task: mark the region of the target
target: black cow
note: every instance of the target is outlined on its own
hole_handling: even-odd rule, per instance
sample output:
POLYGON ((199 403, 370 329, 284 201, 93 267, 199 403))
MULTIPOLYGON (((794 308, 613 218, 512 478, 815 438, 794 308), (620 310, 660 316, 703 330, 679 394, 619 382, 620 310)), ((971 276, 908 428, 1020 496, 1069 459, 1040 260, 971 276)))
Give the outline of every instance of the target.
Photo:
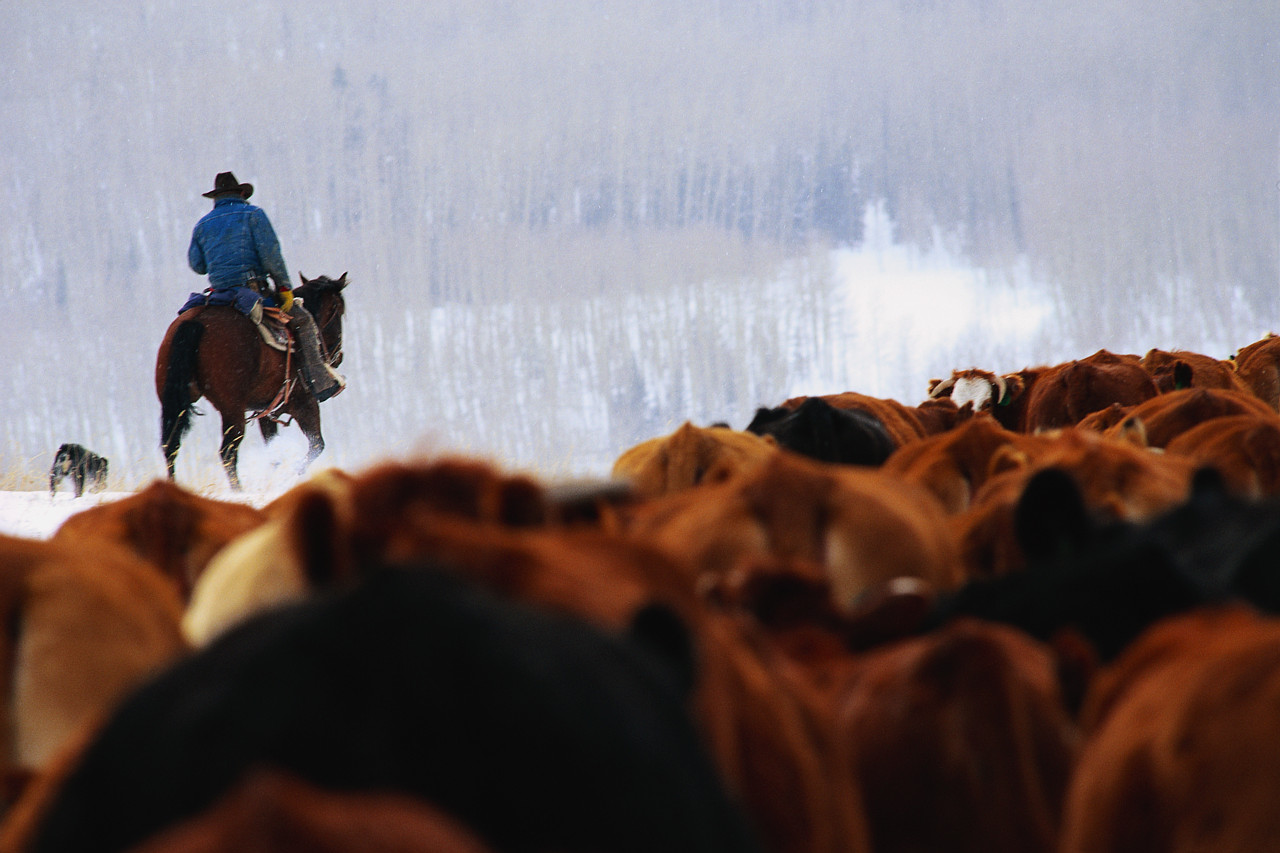
POLYGON ((819 397, 809 397, 793 410, 785 408, 759 408, 745 431, 772 436, 781 447, 817 460, 826 462, 870 466, 880 466, 895 449, 896 445, 882 422, 872 414, 859 409, 838 409, 819 397))
POLYGON ((75 497, 81 497, 87 485, 91 492, 100 492, 106 488, 109 464, 107 459, 76 443, 64 443, 59 447, 50 470, 50 494, 56 494, 58 483, 69 477, 73 481, 75 497))
POLYGON ((494 597, 439 569, 376 567, 359 586, 254 617, 136 691, 115 713, 64 784, 41 825, 34 851, 122 851, 204 810, 257 766, 281 769, 327 790, 403 792, 429 801, 463 822, 496 849, 519 851, 757 851, 758 846, 701 747, 684 706, 693 677, 691 644, 682 624, 667 609, 644 608, 626 636, 606 635, 582 622, 494 597))
POLYGON ((1140 634, 1160 619, 1199 607, 1243 601, 1265 612, 1280 614, 1280 500, 1252 501, 1230 496, 1218 473, 1208 468, 1196 474, 1188 501, 1162 515, 1142 523, 1098 519, 1086 506, 1075 480, 1063 470, 1047 469, 1036 474, 1026 485, 1015 512, 1015 532, 1028 561, 1026 569, 996 578, 973 581, 953 592, 937 593, 917 586, 869 595, 852 629, 859 646, 868 646, 967 616, 1013 625, 1044 641, 1053 641, 1066 629, 1085 639, 1102 662, 1113 660, 1140 634))

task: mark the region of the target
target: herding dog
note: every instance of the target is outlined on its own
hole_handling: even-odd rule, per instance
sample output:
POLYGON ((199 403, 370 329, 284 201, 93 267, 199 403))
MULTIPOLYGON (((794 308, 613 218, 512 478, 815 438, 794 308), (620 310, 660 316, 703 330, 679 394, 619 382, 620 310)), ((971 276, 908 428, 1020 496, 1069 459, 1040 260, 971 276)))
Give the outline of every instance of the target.
POLYGON ((70 476, 74 484, 75 497, 79 497, 83 494, 87 481, 91 492, 100 492, 106 488, 108 473, 108 460, 78 444, 72 443, 63 443, 58 450, 50 471, 50 487, 51 495, 56 494, 57 484, 70 476))

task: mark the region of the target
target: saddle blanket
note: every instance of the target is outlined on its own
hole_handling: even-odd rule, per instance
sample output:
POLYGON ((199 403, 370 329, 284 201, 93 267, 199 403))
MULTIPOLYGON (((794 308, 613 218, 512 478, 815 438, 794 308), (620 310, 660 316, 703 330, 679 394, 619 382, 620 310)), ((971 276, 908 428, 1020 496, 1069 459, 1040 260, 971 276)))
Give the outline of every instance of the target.
POLYGON ((281 318, 281 313, 275 309, 275 299, 266 299, 256 291, 248 287, 235 288, 213 289, 191 294, 178 313, 200 306, 222 306, 229 305, 252 320, 267 344, 283 352, 289 348, 290 335, 281 318), (264 304, 273 309, 264 316, 264 304))

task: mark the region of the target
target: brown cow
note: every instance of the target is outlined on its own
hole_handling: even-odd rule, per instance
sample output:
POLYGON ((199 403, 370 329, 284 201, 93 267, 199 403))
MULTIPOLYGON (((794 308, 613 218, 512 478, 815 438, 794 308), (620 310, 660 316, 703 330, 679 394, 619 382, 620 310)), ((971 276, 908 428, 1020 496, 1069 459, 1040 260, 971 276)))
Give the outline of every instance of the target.
POLYGON ((1168 441, 1165 449, 1169 454, 1183 456, 1200 465, 1212 467, 1221 473, 1228 488, 1241 497, 1258 498, 1280 493, 1280 416, 1250 413, 1212 418, 1177 435, 1168 441))
MULTIPOLYGON (((1013 400, 1019 397, 1023 389, 1021 379, 1010 384, 1009 378, 984 369, 974 367, 954 370, 948 379, 930 379, 927 388, 928 400, 951 400, 957 407, 966 408, 973 413, 986 413, 997 419, 1002 425, 1009 426, 1007 408, 1013 400)), ((1021 425, 1015 422, 1010 428, 1016 429, 1021 425)), ((1020 414, 1014 420, 1020 419, 1020 414)))
POLYGON ((1182 350, 1167 351, 1158 349, 1150 349, 1139 362, 1152 376, 1160 393, 1192 387, 1209 387, 1237 391, 1246 391, 1246 387, 1238 375, 1235 362, 1199 353, 1182 350))
MULTIPOLYGON (((1094 412, 1082 418, 1075 427, 1104 433, 1111 428, 1125 421, 1133 407, 1116 403, 1112 403, 1107 407, 1094 412)), ((1146 447, 1145 436, 1141 431, 1141 425, 1137 422, 1131 422, 1128 426, 1133 432, 1124 437, 1134 439, 1134 443, 1146 447)))
POLYGON ((1067 712, 1058 683, 1058 660, 1048 647, 1009 627, 961 619, 923 636, 893 644, 864 655, 848 692, 841 720, 842 754, 861 783, 873 848, 878 853, 936 850, 977 853, 1055 851, 1061 820, 1061 805, 1078 745, 1078 731, 1067 712))
POLYGON ((1030 432, 1073 426, 1090 414, 1106 408, 1114 403, 1135 405, 1156 396, 1159 392, 1153 379, 1142 367, 1137 356, 1115 354, 1103 349, 1085 358, 1055 366, 1041 373, 1025 392, 1027 396, 1021 431, 1030 432))
POLYGON ((1241 349, 1233 356, 1238 376, 1246 388, 1263 401, 1273 410, 1280 411, 1280 337, 1269 332, 1265 337, 1241 349))
POLYGON ((150 565, 115 547, 102 547, 91 539, 82 544, 65 539, 54 542, 0 536, 0 612, 8 629, 0 646, 0 683, 6 700, 0 708, 0 770, 7 784, 39 772, 72 737, 107 711, 128 689, 187 649, 179 630, 181 603, 173 585, 150 565))
POLYGON ((1024 487, 1035 473, 1046 468, 1058 468, 1071 473, 1083 492, 1086 504, 1103 518, 1141 521, 1180 503, 1187 495, 1196 465, 1185 458, 1152 452, 1089 430, 1071 429, 1041 436, 1044 440, 1020 456, 1021 465, 1011 462, 1002 473, 991 477, 974 497, 971 508, 956 518, 955 525, 967 571, 976 577, 1004 574, 1025 567, 1025 558, 1013 535, 1014 512, 1024 487))
POLYGON ((612 471, 613 477, 627 480, 640 497, 655 497, 706 483, 717 483, 764 461, 777 449, 776 442, 771 438, 723 427, 702 428, 686 422, 672 434, 648 440, 623 452, 615 462, 612 471))
POLYGON ((956 370, 946 380, 930 379, 927 392, 930 399, 950 399, 964 410, 969 410, 975 413, 988 413, 1007 429, 1014 431, 1025 431, 1027 405, 1029 393, 1041 376, 1056 368, 1047 366, 1025 368, 1017 372, 1002 375, 976 367, 956 370))
POLYGON ((1266 404, 1249 393, 1212 388, 1190 388, 1165 393, 1132 407, 1123 421, 1107 429, 1104 434, 1118 438, 1123 431, 1132 430, 1138 422, 1149 447, 1163 448, 1176 436, 1210 419, 1230 415, 1251 413, 1263 415, 1275 414, 1266 404))
POLYGON ((1280 622, 1243 610, 1203 610, 1164 620, 1146 632, 1091 686, 1081 718, 1088 735, 1066 800, 1062 849, 1065 853, 1132 853, 1136 851, 1240 851, 1273 849, 1280 834, 1280 810, 1275 809, 1276 769, 1280 764, 1280 740, 1274 736, 1280 709, 1280 622))
POLYGON ((232 542, 216 555, 194 589, 183 620, 183 629, 192 644, 203 645, 233 623, 258 610, 299 597, 312 588, 336 582, 355 559, 351 553, 329 553, 321 549, 304 547, 308 541, 302 534, 308 520, 321 507, 334 536, 348 536, 358 506, 364 509, 365 538, 384 544, 398 528, 405 529, 416 519, 443 515, 509 527, 535 527, 557 518, 557 509, 544 485, 525 475, 504 475, 484 462, 460 458, 446 458, 427 463, 384 463, 356 477, 339 472, 326 472, 293 488, 264 508, 270 520, 232 542))
POLYGON ((985 483, 989 477, 1011 467, 1019 467, 1018 457, 1029 451, 1040 439, 1006 429, 988 414, 981 414, 946 433, 926 438, 899 449, 881 466, 884 472, 925 487, 935 495, 949 513, 957 514, 969 508, 974 495, 985 483))
POLYGON ((232 540, 261 524, 266 517, 263 512, 247 504, 210 499, 183 489, 168 480, 156 480, 139 493, 71 515, 55 532, 52 539, 72 542, 82 548, 92 547, 92 541, 119 546, 154 566, 174 583, 184 601, 189 598, 196 581, 214 554, 232 540))
POLYGON ((924 577, 945 588, 961 581, 955 543, 945 521, 945 511, 927 490, 878 470, 817 463, 781 450, 768 463, 727 483, 673 496, 635 509, 626 523, 630 535, 687 557, 699 572, 716 578, 747 562, 797 561, 820 567, 831 582, 838 606, 849 607, 865 589, 901 575, 924 577))

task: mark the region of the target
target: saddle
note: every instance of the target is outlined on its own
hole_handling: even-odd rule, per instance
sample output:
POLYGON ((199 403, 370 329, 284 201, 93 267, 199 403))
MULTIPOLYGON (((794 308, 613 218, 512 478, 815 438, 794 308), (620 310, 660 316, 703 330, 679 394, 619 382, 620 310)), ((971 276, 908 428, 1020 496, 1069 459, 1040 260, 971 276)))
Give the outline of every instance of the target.
POLYGON ((231 306, 252 320, 267 346, 286 353, 291 347, 292 335, 287 326, 284 312, 274 307, 266 307, 260 293, 252 287, 239 287, 216 290, 211 288, 199 293, 191 293, 187 301, 179 310, 179 314, 197 306, 231 306))
POLYGON ((293 336, 287 325, 286 316, 282 310, 277 308, 262 308, 260 302, 260 317, 255 324, 266 344, 271 347, 282 352, 288 352, 292 346, 293 336))

